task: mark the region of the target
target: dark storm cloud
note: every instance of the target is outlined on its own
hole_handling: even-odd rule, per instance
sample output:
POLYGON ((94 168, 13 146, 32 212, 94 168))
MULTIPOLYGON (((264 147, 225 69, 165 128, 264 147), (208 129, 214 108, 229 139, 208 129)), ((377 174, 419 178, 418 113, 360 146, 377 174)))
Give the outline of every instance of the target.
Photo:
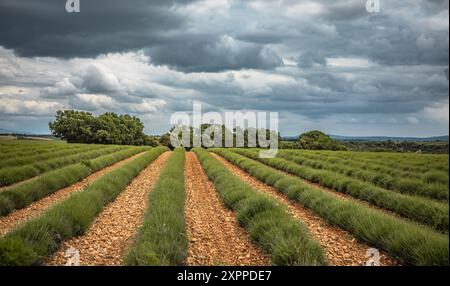
MULTIPOLYGON (((302 7, 298 10, 299 18, 284 21, 277 17, 270 18, 269 14, 277 12, 268 12, 261 15, 254 15, 254 20, 261 24, 251 32, 245 31, 237 32, 237 38, 251 42, 269 44, 281 44, 291 51, 296 53, 299 68, 309 68, 316 64, 323 65, 327 57, 363 57, 380 64, 387 65, 415 65, 420 64, 445 65, 449 62, 448 45, 448 15, 449 1, 434 0, 400 1, 381 1, 381 13, 367 13, 365 6, 366 0, 347 0, 332 2, 324 0, 310 2, 321 8, 306 17, 302 17, 302 11, 315 8, 302 7)), ((296 5, 305 1, 283 1, 289 10, 296 5)), ((267 9, 278 7, 275 5, 267 9)))
POLYGON ((154 0, 150 1, 138 0, 129 1, 117 0, 97 0, 81 1, 81 12, 69 14, 65 10, 65 0, 23 0, 19 1, 9 0, 1 0, 0 5, 0 44, 7 48, 13 49, 21 56, 47 56, 68 58, 73 57, 86 57, 95 56, 101 53, 116 52, 143 48, 159 41, 161 34, 180 27, 185 20, 171 9, 172 5, 193 2, 186 0, 154 0))
MULTIPOLYGON (((375 17, 370 21, 353 27, 348 23, 344 23, 337 26, 342 39, 347 39, 351 38, 354 40, 339 43, 338 45, 349 54, 366 57, 380 64, 387 65, 414 65, 421 64, 446 65, 449 59, 448 52, 444 52, 448 45, 448 35, 440 31, 427 30, 423 31, 418 31, 406 23, 395 18, 375 17)), ((327 47, 326 49, 330 51, 335 51, 336 47, 327 47)))
POLYGON ((187 22, 186 15, 179 14, 174 8, 196 0, 150 1, 136 0, 132 1, 112 0, 97 0, 81 1, 81 12, 70 14, 65 12, 65 1, 48 0, 40 1, 29 0, 21 1, 4 0, 0 4, 0 44, 15 51, 18 55, 27 57, 44 56, 67 58, 78 57, 93 57, 103 53, 147 49, 155 64, 166 64, 184 71, 214 71, 246 68, 269 69, 283 64, 281 58, 273 51, 259 44, 252 44, 240 42, 229 43, 216 34, 183 33, 183 25, 187 22))
MULTIPOLYGON (((76 57, 92 57, 102 53, 146 49, 155 64, 166 64, 183 71, 215 71, 246 68, 269 69, 280 66, 283 62, 277 52, 268 45, 284 45, 286 49, 298 51, 296 56, 299 68, 309 68, 316 64, 324 65, 327 57, 342 56, 361 56, 384 65, 419 64, 446 64, 449 59, 447 49, 449 36, 441 30, 434 30, 425 23, 414 23, 421 20, 415 16, 430 17, 449 7, 446 1, 419 1, 421 9, 417 11, 417 4, 392 1, 382 1, 382 12, 371 15, 365 9, 365 0, 347 0, 334 3, 327 1, 313 2, 320 6, 320 10, 310 18, 283 19, 283 15, 276 17, 276 11, 270 11, 271 7, 261 13, 254 13, 246 4, 235 4, 248 19, 243 22, 258 23, 250 28, 239 26, 243 19, 239 19, 234 23, 235 17, 243 16, 238 13, 227 21, 229 26, 218 25, 212 27, 210 31, 201 33, 186 28, 194 22, 188 13, 183 13, 176 9, 196 0, 150 1, 93 0, 81 2, 81 13, 69 14, 65 12, 65 1, 49 0, 39 1, 27 0, 21 1, 5 0, 0 3, 0 44, 22 56, 47 56, 67 58, 76 57), (411 9, 411 13, 395 13, 400 9, 411 9), (230 37, 234 42, 226 41, 230 37)), ((283 1, 284 8, 289 9, 302 1, 283 1)), ((299 15, 310 8, 306 7, 299 10, 299 15)), ((198 25, 208 26, 209 22, 199 22, 198 25)))
POLYGON ((281 58, 273 51, 260 45, 242 42, 226 36, 220 37, 212 37, 208 35, 198 35, 196 36, 180 37, 178 41, 148 49, 148 52, 154 64, 166 64, 184 71, 201 71, 212 72, 230 69, 237 70, 245 68, 264 69, 271 69, 281 65, 283 63, 281 58))
POLYGON ((325 10, 322 17, 329 20, 334 21, 345 21, 354 20, 361 17, 367 16, 367 13, 365 9, 365 1, 354 1, 343 0, 334 2, 326 1, 328 2, 320 1, 324 4, 325 10))
POLYGON ((326 56, 320 52, 316 51, 309 50, 304 52, 303 52, 298 56, 297 61, 298 67, 303 68, 310 68, 315 64, 326 65, 326 56))

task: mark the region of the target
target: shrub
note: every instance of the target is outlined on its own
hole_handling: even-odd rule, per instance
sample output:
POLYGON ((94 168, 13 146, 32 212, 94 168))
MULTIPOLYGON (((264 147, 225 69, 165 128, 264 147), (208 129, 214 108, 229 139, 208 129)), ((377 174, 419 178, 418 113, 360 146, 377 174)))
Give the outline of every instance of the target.
POLYGON ((177 148, 173 153, 162 170, 158 181, 149 196, 149 206, 143 224, 140 228, 132 246, 125 256, 124 265, 179 265, 183 263, 187 255, 188 241, 186 235, 184 211, 185 194, 184 183, 184 173, 185 151, 183 148, 177 148))

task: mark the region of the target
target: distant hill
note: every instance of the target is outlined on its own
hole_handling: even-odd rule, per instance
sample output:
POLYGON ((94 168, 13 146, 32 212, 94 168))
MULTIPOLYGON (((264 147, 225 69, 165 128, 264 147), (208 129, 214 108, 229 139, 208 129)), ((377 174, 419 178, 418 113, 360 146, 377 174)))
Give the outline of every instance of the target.
POLYGON ((0 134, 15 134, 30 135, 34 135, 33 133, 25 131, 21 131, 9 130, 0 128, 0 134))
POLYGON ((57 140, 57 138, 51 134, 35 134, 30 132, 24 131, 17 131, 0 128, 0 136, 11 136, 11 135, 16 136, 12 138, 15 138, 23 140, 57 140))
MULTIPOLYGON (((330 134, 329 136, 335 140, 346 141, 389 141, 387 140, 396 141, 404 141, 421 142, 444 141, 449 141, 449 135, 442 136, 426 137, 400 137, 378 136, 348 136, 334 135, 330 134)), ((298 136, 282 136, 282 140, 287 141, 298 141, 298 136)))
POLYGON ((281 140, 286 141, 296 141, 300 139, 298 137, 300 136, 281 136, 281 140))
POLYGON ((9 134, 13 133, 13 131, 0 128, 0 134, 9 134))
POLYGON ((423 142, 442 141, 446 141, 450 140, 448 135, 443 136, 425 137, 400 137, 378 136, 346 136, 334 135, 330 135, 333 139, 343 141, 389 141, 387 140, 394 141, 406 141, 423 142))

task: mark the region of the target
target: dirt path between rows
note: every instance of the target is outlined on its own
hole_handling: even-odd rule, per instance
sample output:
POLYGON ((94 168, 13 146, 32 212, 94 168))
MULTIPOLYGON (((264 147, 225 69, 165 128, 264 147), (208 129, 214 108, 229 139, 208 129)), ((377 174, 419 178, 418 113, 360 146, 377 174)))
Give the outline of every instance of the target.
POLYGON ((185 172, 186 196, 185 212, 187 232, 190 241, 188 252, 187 265, 270 265, 270 259, 262 250, 251 242, 249 237, 245 230, 241 228, 235 218, 235 214, 223 205, 212 182, 209 181, 196 156, 193 152, 186 152, 185 172))
POLYGON ((62 247, 46 261, 45 265, 64 265, 68 259, 65 256, 66 251, 72 247, 78 250, 80 255, 80 265, 99 265, 118 266, 122 264, 125 250, 131 245, 132 241, 142 222, 148 202, 148 195, 156 181, 158 180, 160 172, 171 153, 172 152, 165 152, 139 174, 119 195, 115 200, 106 206, 98 216, 85 234, 71 239, 63 243, 62 247))
MULTIPOLYGON (((403 216, 395 212, 381 207, 373 204, 368 201, 363 200, 346 193, 341 192, 332 188, 326 187, 319 184, 305 179, 297 175, 281 170, 275 168, 271 166, 265 164, 257 160, 252 159, 247 157, 247 159, 254 161, 274 170, 294 178, 299 180, 308 185, 326 192, 341 200, 347 200, 355 203, 360 204, 372 209, 397 218, 412 222, 414 222, 413 220, 403 216)), ((296 164, 302 167, 302 165, 296 164)))
POLYGON ((92 174, 78 182, 67 187, 59 190, 37 201, 22 209, 15 210, 6 216, 0 218, 0 236, 1 236, 9 232, 22 223, 28 220, 38 216, 51 206, 62 201, 75 192, 81 191, 98 178, 115 169, 144 154, 144 152, 142 152, 104 168, 92 174))
MULTIPOLYGON (((279 192, 274 188, 258 180, 217 154, 210 153, 221 162, 234 174, 238 176, 245 182, 261 192, 266 194, 274 198, 286 206, 291 214, 296 218, 304 223, 308 228, 312 238, 319 242, 324 249, 330 265, 337 266, 350 266, 365 265, 367 260, 366 253, 370 246, 357 240, 352 234, 340 228, 331 225, 322 218, 300 204, 289 200, 286 196, 279 192)), ((399 265, 398 261, 392 258, 386 252, 380 252, 380 265, 399 265)))

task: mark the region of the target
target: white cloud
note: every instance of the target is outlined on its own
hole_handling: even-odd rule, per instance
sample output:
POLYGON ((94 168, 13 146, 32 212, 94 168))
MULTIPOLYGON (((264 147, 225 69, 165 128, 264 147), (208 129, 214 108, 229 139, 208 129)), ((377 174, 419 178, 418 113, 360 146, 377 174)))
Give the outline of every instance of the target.
POLYGON ((121 85, 118 79, 112 71, 99 63, 95 63, 97 64, 92 64, 88 66, 86 70, 82 75, 82 87, 91 92, 100 92, 117 91, 121 90, 121 85))
POLYGON ((52 86, 44 88, 45 89, 40 90, 40 94, 44 97, 56 98, 61 97, 67 95, 75 94, 78 90, 70 80, 67 77, 57 82, 52 86))
POLYGON ((429 28, 432 30, 444 31, 448 32, 449 28, 449 11, 450 10, 446 9, 434 15, 426 20, 429 28))
POLYGON ((75 102, 78 106, 87 110, 108 109, 113 109, 116 107, 116 103, 113 98, 109 96, 101 94, 78 94, 75 96, 77 100, 75 102))
POLYGON ((34 116, 55 114, 54 113, 56 109, 61 109, 65 106, 57 102, 55 102, 32 100, 21 100, 13 98, 1 97, 0 98, 1 103, 0 108, 0 114, 17 115, 28 115, 28 116, 32 115, 34 116))
POLYGON ((343 67, 362 68, 367 68, 373 65, 368 59, 360 58, 347 58, 339 57, 337 58, 327 58, 327 65, 333 67, 343 67))
POLYGON ((304 15, 302 14, 310 15, 314 16, 319 14, 324 13, 325 9, 321 4, 314 2, 306 1, 307 2, 303 1, 304 2, 297 3, 293 5, 287 10, 287 14, 295 18, 299 17, 299 15, 304 15))
POLYGON ((135 104, 131 104, 130 103, 129 108, 132 112, 139 113, 153 113, 157 111, 162 111, 162 108, 166 106, 167 102, 163 100, 159 99, 149 99, 145 98, 147 99, 143 99, 141 103, 135 104))
POLYGON ((424 117, 430 120, 435 121, 441 123, 448 124, 449 122, 449 102, 447 99, 446 101, 435 103, 431 105, 424 108, 422 112, 424 117))
POLYGON ((418 118, 414 116, 407 116, 406 118, 407 122, 411 123, 412 124, 416 124, 420 122, 418 118))

